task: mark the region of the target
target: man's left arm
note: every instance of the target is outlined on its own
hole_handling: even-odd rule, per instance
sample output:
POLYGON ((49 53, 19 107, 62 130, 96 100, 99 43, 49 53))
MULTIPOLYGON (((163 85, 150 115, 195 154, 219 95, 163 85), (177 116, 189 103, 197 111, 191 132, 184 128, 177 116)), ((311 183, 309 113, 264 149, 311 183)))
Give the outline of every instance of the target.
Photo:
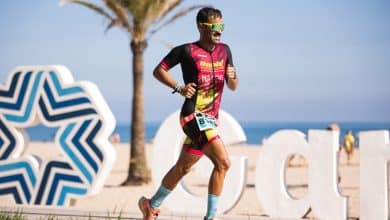
POLYGON ((238 79, 234 66, 232 66, 229 64, 228 64, 226 72, 227 84, 228 88, 233 91, 236 90, 236 89, 238 85, 238 79))
POLYGON ((236 90, 236 89, 238 85, 238 79, 235 68, 233 62, 232 54, 230 49, 228 45, 225 44, 225 46, 227 54, 227 66, 225 75, 228 88, 233 91, 236 90))

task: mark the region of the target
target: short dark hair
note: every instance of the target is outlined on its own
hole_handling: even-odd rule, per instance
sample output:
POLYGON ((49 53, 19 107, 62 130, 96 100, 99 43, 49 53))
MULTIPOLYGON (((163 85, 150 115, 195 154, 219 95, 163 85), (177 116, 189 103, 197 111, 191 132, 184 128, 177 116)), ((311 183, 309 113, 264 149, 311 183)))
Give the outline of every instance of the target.
POLYGON ((210 7, 205 7, 201 9, 200 9, 196 17, 196 19, 197 23, 201 23, 208 22, 209 20, 209 18, 222 18, 222 14, 220 10, 210 7))

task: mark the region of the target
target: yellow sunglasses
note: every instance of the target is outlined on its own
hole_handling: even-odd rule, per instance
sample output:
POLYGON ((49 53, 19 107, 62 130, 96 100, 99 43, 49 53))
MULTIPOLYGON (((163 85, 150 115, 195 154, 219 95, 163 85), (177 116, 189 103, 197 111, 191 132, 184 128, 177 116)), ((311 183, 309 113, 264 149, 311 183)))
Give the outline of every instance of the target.
POLYGON ((208 23, 204 22, 199 24, 206 26, 212 31, 221 31, 221 33, 224 29, 224 23, 208 23))

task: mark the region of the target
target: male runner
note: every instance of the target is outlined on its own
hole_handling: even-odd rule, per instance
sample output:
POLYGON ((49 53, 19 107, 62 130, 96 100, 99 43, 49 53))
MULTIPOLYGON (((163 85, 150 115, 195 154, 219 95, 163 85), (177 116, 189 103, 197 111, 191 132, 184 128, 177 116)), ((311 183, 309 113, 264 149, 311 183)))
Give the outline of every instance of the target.
POLYGON ((217 208, 218 199, 221 193, 226 173, 230 166, 230 161, 223 143, 216 130, 218 115, 222 93, 225 81, 229 89, 234 90, 238 87, 238 81, 229 47, 225 44, 220 43, 222 33, 224 26, 220 10, 208 7, 199 10, 196 19, 197 25, 201 38, 195 42, 182 45, 174 48, 160 63, 154 70, 154 75, 159 81, 173 89, 173 93, 178 93, 186 98, 181 110, 180 122, 184 132, 187 136, 184 142, 182 151, 176 163, 164 177, 160 186, 154 195, 150 200, 143 197, 139 200, 139 206, 145 220, 151 220, 156 219, 159 212, 158 208, 166 197, 175 187, 182 178, 199 159, 204 154, 213 162, 214 166, 208 186, 208 199, 207 212, 204 219, 215 219, 217 208), (181 66, 185 85, 181 86, 167 71, 179 63, 181 66))

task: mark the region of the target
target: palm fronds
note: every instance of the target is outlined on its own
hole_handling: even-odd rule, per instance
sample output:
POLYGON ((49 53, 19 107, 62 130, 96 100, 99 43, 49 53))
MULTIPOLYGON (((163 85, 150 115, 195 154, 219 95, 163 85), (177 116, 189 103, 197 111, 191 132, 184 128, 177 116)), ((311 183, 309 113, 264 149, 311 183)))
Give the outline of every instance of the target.
POLYGON ((102 0, 104 6, 102 7, 87 0, 61 0, 59 5, 64 5, 70 3, 78 4, 88 8, 108 19, 109 23, 105 30, 106 32, 113 27, 116 26, 121 28, 131 35, 132 39, 136 41, 140 41, 146 37, 148 32, 151 36, 164 27, 170 24, 176 20, 192 11, 206 6, 202 5, 197 5, 182 9, 169 18, 166 17, 175 10, 183 1, 181 0, 102 0), (151 31, 151 27, 154 27, 151 31))
POLYGON ((113 17, 102 8, 94 4, 84 0, 61 0, 60 2, 60 6, 62 6, 66 4, 73 3, 78 4, 84 6, 88 8, 105 17, 110 20, 114 20, 113 17))

